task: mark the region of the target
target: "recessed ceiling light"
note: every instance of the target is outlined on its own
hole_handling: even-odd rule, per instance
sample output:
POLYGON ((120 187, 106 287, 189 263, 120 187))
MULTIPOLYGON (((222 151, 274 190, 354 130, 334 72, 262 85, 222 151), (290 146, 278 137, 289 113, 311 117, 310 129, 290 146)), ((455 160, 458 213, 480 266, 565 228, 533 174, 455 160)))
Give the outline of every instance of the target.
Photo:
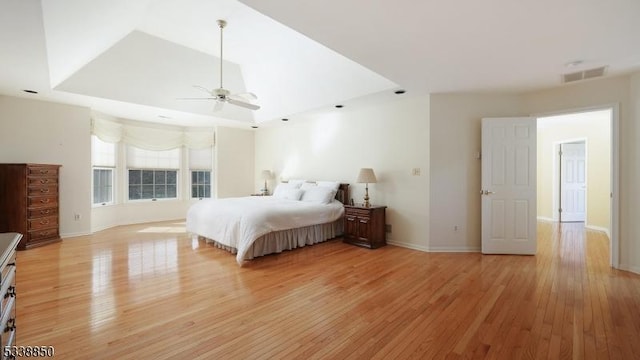
POLYGON ((401 90, 397 90, 393 93, 398 94, 404 94, 406 91, 403 89, 399 89, 401 90))
POLYGON ((281 120, 285 122, 289 120, 288 118, 282 118, 281 120))
POLYGON ((251 128, 256 129, 259 127, 257 126, 251 126, 251 128))
POLYGON ((26 89, 22 90, 27 93, 36 94, 38 94, 38 92, 34 90, 26 89))
POLYGON ((343 108, 343 105, 337 104, 339 105, 335 105, 335 108, 343 108))

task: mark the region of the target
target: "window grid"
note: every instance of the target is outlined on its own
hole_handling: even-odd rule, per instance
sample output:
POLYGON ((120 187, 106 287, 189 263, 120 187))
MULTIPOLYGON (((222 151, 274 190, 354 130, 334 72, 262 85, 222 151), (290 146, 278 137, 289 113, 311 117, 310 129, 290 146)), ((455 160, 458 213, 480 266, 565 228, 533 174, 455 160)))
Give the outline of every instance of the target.
POLYGON ((191 198, 211 198, 211 171, 197 170, 192 170, 191 173, 191 181, 192 191, 191 198))
POLYGON ((168 199, 173 199, 177 198, 177 179, 178 171, 166 169, 153 170, 141 169, 129 169, 129 200, 168 199))

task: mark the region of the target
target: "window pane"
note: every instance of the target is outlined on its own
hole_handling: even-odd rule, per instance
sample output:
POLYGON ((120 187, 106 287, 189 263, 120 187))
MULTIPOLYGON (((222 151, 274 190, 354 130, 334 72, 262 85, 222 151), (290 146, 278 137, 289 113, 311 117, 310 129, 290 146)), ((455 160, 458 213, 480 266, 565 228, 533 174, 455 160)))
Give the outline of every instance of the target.
POLYGON ((146 185, 142 185, 142 199, 150 199, 154 198, 154 185, 148 185, 144 184, 146 185))
POLYGON ((205 177, 204 178, 205 184, 210 184, 210 171, 205 171, 204 173, 205 177))
POLYGON ((194 198, 199 198, 198 192, 197 189, 197 185, 192 185, 192 190, 191 197, 194 198))
POLYGON ((191 180, 192 184, 198 183, 197 182, 197 171, 192 171, 191 173, 192 177, 191 180))
POLYGON ((154 181, 154 171, 148 170, 143 170, 142 173, 142 184, 147 185, 152 185, 154 181))
POLYGON ((163 171, 155 171, 155 183, 156 185, 161 184, 166 184, 166 177, 167 172, 163 171))
POLYGON ((209 198, 211 197, 211 186, 209 185, 205 185, 204 190, 204 197, 209 198))
POLYGON ((177 186, 175 185, 167 185, 166 190, 166 197, 169 198, 176 198, 177 196, 177 186))
POLYGON ((177 180, 176 182, 177 176, 177 171, 167 171, 166 176, 166 184, 177 184, 177 180))
POLYGON ((155 185, 155 198, 165 198, 166 196, 166 185, 155 185))
POLYGON ((141 184, 141 171, 139 170, 129 170, 129 184, 141 184))
POLYGON ((132 200, 142 199, 141 187, 140 185, 130 185, 129 188, 129 199, 132 200))

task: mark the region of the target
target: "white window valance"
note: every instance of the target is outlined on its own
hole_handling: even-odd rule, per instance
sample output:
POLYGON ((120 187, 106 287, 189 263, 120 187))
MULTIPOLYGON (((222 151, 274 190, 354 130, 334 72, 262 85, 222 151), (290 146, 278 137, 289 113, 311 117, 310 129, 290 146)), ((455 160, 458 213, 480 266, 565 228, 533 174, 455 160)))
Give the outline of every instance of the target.
POLYGON ((123 142, 141 149, 160 151, 178 148, 184 146, 191 149, 200 149, 214 146, 215 141, 214 130, 208 130, 193 131, 189 130, 174 130, 155 128, 152 126, 143 126, 128 124, 97 118, 92 118, 92 134, 104 141, 113 143, 118 142, 123 142))

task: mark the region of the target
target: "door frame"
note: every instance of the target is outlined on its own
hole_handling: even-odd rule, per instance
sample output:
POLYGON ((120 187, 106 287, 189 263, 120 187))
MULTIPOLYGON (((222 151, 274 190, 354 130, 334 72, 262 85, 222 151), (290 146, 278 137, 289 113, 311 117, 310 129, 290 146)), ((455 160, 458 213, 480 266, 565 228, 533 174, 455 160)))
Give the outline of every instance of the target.
POLYGON ((530 115, 537 118, 586 112, 601 110, 611 110, 611 117, 610 121, 611 133, 611 168, 610 181, 611 185, 610 204, 610 245, 609 249, 610 253, 610 266, 616 269, 619 269, 619 208, 620 204, 619 185, 620 178, 619 155, 620 150, 619 137, 619 129, 620 107, 619 103, 611 103, 595 106, 585 107, 537 113, 530 115))
MULTIPOLYGON (((552 217, 553 221, 559 222, 561 218, 559 214, 561 190, 560 183, 561 181, 560 166, 561 168, 559 151, 561 145, 570 143, 583 142, 585 145, 585 177, 588 170, 586 162, 588 158, 588 138, 571 138, 560 141, 554 142, 553 147, 553 157, 552 188, 552 217)), ((588 214, 588 210, 587 201, 589 189, 587 184, 585 196, 585 225, 588 214)))

